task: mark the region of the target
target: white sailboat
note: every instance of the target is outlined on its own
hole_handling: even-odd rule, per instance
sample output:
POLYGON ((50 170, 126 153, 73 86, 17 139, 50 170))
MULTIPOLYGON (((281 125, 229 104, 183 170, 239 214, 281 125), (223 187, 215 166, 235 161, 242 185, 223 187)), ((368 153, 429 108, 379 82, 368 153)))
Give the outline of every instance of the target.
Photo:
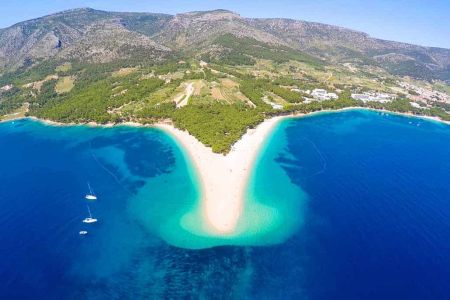
POLYGON ((88 200, 97 200, 97 198, 94 193, 93 193, 89 183, 88 182, 89 194, 88 194, 84 197, 88 200))
POLYGON ((92 218, 91 212, 89 206, 87 205, 88 210, 89 214, 89 217, 84 219, 83 222, 84 223, 90 224, 91 223, 96 223, 98 220, 96 218, 92 218))
POLYGON ((80 230, 79 235, 86 235, 89 233, 86 231, 81 231, 80 230))

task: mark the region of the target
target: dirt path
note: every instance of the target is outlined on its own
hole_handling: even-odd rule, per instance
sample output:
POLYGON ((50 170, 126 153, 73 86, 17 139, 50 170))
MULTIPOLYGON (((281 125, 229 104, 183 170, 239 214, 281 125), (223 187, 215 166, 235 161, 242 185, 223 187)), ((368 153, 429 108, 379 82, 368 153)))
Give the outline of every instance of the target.
POLYGON ((186 96, 182 95, 178 97, 175 101, 177 104, 177 108, 183 107, 183 106, 187 105, 190 98, 194 92, 194 87, 193 83, 189 83, 186 88, 185 92, 186 96), (183 96, 185 97, 183 99, 183 96))

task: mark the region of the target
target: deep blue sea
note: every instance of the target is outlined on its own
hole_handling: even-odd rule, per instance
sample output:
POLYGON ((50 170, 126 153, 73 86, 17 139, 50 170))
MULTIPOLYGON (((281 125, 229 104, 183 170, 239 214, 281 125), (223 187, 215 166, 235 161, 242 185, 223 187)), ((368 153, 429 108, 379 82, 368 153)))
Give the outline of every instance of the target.
MULTIPOLYGON (((0 123, 0 299, 319 299, 450 299, 450 126, 414 118, 358 110, 323 114, 283 121, 274 132, 258 161, 252 184, 255 195, 279 195, 280 208, 286 199, 280 189, 279 177, 268 176, 282 172, 285 180, 302 191, 301 209, 292 212, 299 220, 297 230, 282 244, 260 247, 224 246, 201 250, 190 250, 170 246, 160 238, 171 215, 175 217, 194 204, 199 192, 184 153, 171 137, 156 129, 118 127, 114 128, 55 127, 28 120, 0 123), (87 226, 81 222, 88 214, 86 204, 100 222, 87 226), (100 199, 89 203, 83 197, 88 191, 88 182, 100 199), (79 230, 87 230, 89 235, 79 236, 79 230)), ((276 207, 276 198, 269 202, 276 207)))

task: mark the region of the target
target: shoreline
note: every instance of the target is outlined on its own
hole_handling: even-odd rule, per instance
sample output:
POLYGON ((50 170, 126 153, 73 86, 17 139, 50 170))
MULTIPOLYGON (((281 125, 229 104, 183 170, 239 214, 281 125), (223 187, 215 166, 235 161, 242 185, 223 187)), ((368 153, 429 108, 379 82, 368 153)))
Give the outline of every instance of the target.
POLYGON ((253 129, 248 130, 246 134, 235 144, 230 152, 226 155, 214 153, 207 147, 200 142, 186 131, 182 131, 168 124, 157 124, 155 127, 160 129, 174 137, 181 144, 194 165, 196 173, 201 183, 201 212, 207 225, 209 230, 214 234, 219 235, 232 235, 235 231, 244 206, 246 188, 256 159, 262 146, 281 119, 289 118, 289 116, 279 116, 277 117, 268 119, 253 129))
MULTIPOLYGON (((42 119, 32 116, 27 116, 23 117, 19 117, 4 120, 0 120, 0 124, 26 119, 32 120, 46 125, 60 127, 85 126, 95 128, 99 127, 102 128, 111 128, 124 126, 148 128, 155 128, 159 124, 172 124, 170 120, 168 122, 164 121, 161 121, 150 124, 143 124, 138 122, 130 121, 118 123, 108 123, 102 124, 94 122, 78 123, 72 122, 68 123, 64 123, 47 119, 42 119)), ((306 113, 285 113, 287 114, 280 113, 271 115, 262 122, 264 122, 273 118, 281 117, 284 118, 296 118, 312 116, 323 113, 335 113, 354 110, 364 110, 376 112, 381 112, 396 115, 432 121, 448 125, 450 125, 450 121, 443 120, 437 117, 422 115, 418 115, 411 113, 405 113, 392 111, 383 109, 379 109, 364 107, 359 107, 348 107, 337 109, 330 109, 317 111, 306 113)), ((261 122, 257 127, 262 124, 261 122)))
MULTIPOLYGON (((187 131, 183 131, 177 128, 169 120, 147 125, 134 122, 126 122, 118 124, 99 124, 92 122, 84 124, 68 123, 63 123, 31 117, 24 117, 16 119, 30 119, 51 126, 60 126, 64 127, 81 126, 108 128, 123 126, 153 128, 159 129, 168 134, 179 143, 193 164, 195 173, 201 185, 200 212, 207 228, 210 233, 217 236, 231 236, 236 233, 236 228, 242 214, 245 203, 245 193, 254 164, 268 137, 282 120, 306 117, 311 117, 316 115, 346 111, 363 110, 386 113, 437 122, 450 125, 450 122, 441 120, 436 117, 420 116, 409 113, 401 113, 369 108, 349 107, 336 110, 325 110, 308 113, 294 113, 269 117, 253 129, 249 129, 232 147, 230 152, 225 155, 220 153, 214 153, 211 148, 204 145, 187 131)), ((12 122, 15 120, 8 120, 5 122, 12 122)))

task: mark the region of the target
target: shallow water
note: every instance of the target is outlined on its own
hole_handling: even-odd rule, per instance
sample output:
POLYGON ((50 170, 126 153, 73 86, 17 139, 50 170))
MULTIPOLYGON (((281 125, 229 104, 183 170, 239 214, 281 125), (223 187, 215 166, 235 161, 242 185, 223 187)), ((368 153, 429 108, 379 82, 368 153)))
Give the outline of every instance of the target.
MULTIPOLYGON (((450 167, 450 127, 423 120, 363 111, 349 111, 283 121, 266 145, 253 172, 248 192, 248 203, 261 203, 272 208, 273 222, 267 226, 267 241, 278 245, 259 247, 226 246, 200 250, 177 248, 166 243, 173 228, 178 228, 180 217, 198 204, 199 191, 190 164, 172 139, 159 130, 123 128, 52 127, 25 120, 0 124, 0 283, 0 298, 47 299, 187 298, 356 299, 444 299, 450 294, 450 185, 448 174, 450 167), (92 212, 100 221, 92 226, 84 226, 81 221, 87 214, 85 195, 89 181, 100 200, 89 204, 92 212), (88 236, 78 236, 78 230, 89 230, 88 236)), ((175 230, 174 240, 180 241, 181 231, 175 230)), ((185 245, 192 244, 192 236, 186 235, 185 245)), ((251 212, 242 222, 251 220, 251 212)))

